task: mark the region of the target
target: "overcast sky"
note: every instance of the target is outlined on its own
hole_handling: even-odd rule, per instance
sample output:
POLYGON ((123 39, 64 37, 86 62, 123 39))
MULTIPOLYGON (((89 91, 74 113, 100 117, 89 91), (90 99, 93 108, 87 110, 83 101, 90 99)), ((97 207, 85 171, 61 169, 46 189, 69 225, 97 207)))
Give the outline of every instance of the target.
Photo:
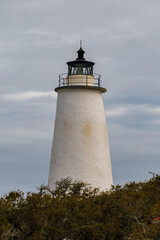
POLYGON ((16 189, 24 191, 35 191, 42 183, 47 184, 56 104, 56 94, 53 89, 58 86, 58 74, 67 72, 66 62, 76 58, 80 40, 82 39, 86 59, 95 62, 94 72, 100 73, 103 77, 103 85, 109 91, 103 96, 108 126, 114 184, 123 184, 129 181, 147 179, 152 176, 148 172, 159 173, 160 165, 160 0, 53 0, 1 0, 0 13, 0 122, 0 194, 16 189))

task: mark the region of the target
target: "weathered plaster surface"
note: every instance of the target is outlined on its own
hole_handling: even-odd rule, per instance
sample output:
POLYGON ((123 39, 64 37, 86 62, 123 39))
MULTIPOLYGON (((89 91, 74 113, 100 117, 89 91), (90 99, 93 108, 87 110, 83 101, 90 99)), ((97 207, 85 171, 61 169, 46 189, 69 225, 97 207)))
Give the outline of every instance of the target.
POLYGON ((106 121, 102 97, 102 93, 100 90, 86 89, 69 89, 62 89, 58 91, 58 95, 56 115, 53 140, 48 184, 50 189, 54 189, 54 183, 62 178, 70 177, 74 180, 81 180, 90 184, 94 187, 98 187, 102 190, 111 188, 112 182, 112 176, 108 136, 106 125, 106 121))

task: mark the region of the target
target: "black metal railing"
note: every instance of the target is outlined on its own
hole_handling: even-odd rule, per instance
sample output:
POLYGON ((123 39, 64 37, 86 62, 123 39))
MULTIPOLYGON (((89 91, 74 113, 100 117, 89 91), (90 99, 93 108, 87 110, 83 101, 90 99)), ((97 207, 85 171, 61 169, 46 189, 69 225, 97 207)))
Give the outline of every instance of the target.
POLYGON ((99 74, 95 73, 92 75, 94 79, 93 80, 95 81, 92 81, 91 75, 80 75, 85 77, 85 82, 83 77, 83 82, 78 82, 76 81, 74 85, 73 79, 72 77, 78 75, 69 75, 66 73, 63 74, 60 74, 59 77, 59 87, 72 86, 87 86, 102 87, 101 85, 102 81, 101 78, 103 77, 99 74))

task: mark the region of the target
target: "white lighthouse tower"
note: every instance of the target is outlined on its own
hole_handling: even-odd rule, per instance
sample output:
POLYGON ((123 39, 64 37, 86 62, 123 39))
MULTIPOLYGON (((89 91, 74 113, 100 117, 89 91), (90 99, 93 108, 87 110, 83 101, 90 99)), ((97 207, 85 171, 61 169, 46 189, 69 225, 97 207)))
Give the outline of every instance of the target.
POLYGON ((106 89, 101 86, 101 76, 93 73, 93 69, 94 63, 85 60, 82 47, 77 51, 78 57, 75 61, 67 62, 68 68, 68 74, 59 76, 59 85, 55 90, 58 94, 57 106, 53 140, 52 147, 48 186, 52 191, 55 187, 55 182, 65 178, 70 177, 74 180, 82 181, 91 184, 92 187, 97 187, 101 190, 110 189, 112 182, 112 176, 108 136, 102 94, 106 92, 106 89))

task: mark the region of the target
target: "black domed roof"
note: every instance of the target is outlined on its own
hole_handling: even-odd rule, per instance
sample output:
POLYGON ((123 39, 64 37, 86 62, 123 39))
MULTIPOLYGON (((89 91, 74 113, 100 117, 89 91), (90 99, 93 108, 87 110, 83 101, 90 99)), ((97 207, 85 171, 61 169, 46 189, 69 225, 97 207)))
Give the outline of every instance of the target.
POLYGON ((76 60, 67 62, 67 65, 73 65, 78 63, 82 63, 87 65, 88 67, 88 65, 92 66, 96 63, 90 61, 86 61, 84 57, 84 54, 85 52, 82 48, 81 46, 80 48, 77 52, 78 54, 78 58, 76 60))

